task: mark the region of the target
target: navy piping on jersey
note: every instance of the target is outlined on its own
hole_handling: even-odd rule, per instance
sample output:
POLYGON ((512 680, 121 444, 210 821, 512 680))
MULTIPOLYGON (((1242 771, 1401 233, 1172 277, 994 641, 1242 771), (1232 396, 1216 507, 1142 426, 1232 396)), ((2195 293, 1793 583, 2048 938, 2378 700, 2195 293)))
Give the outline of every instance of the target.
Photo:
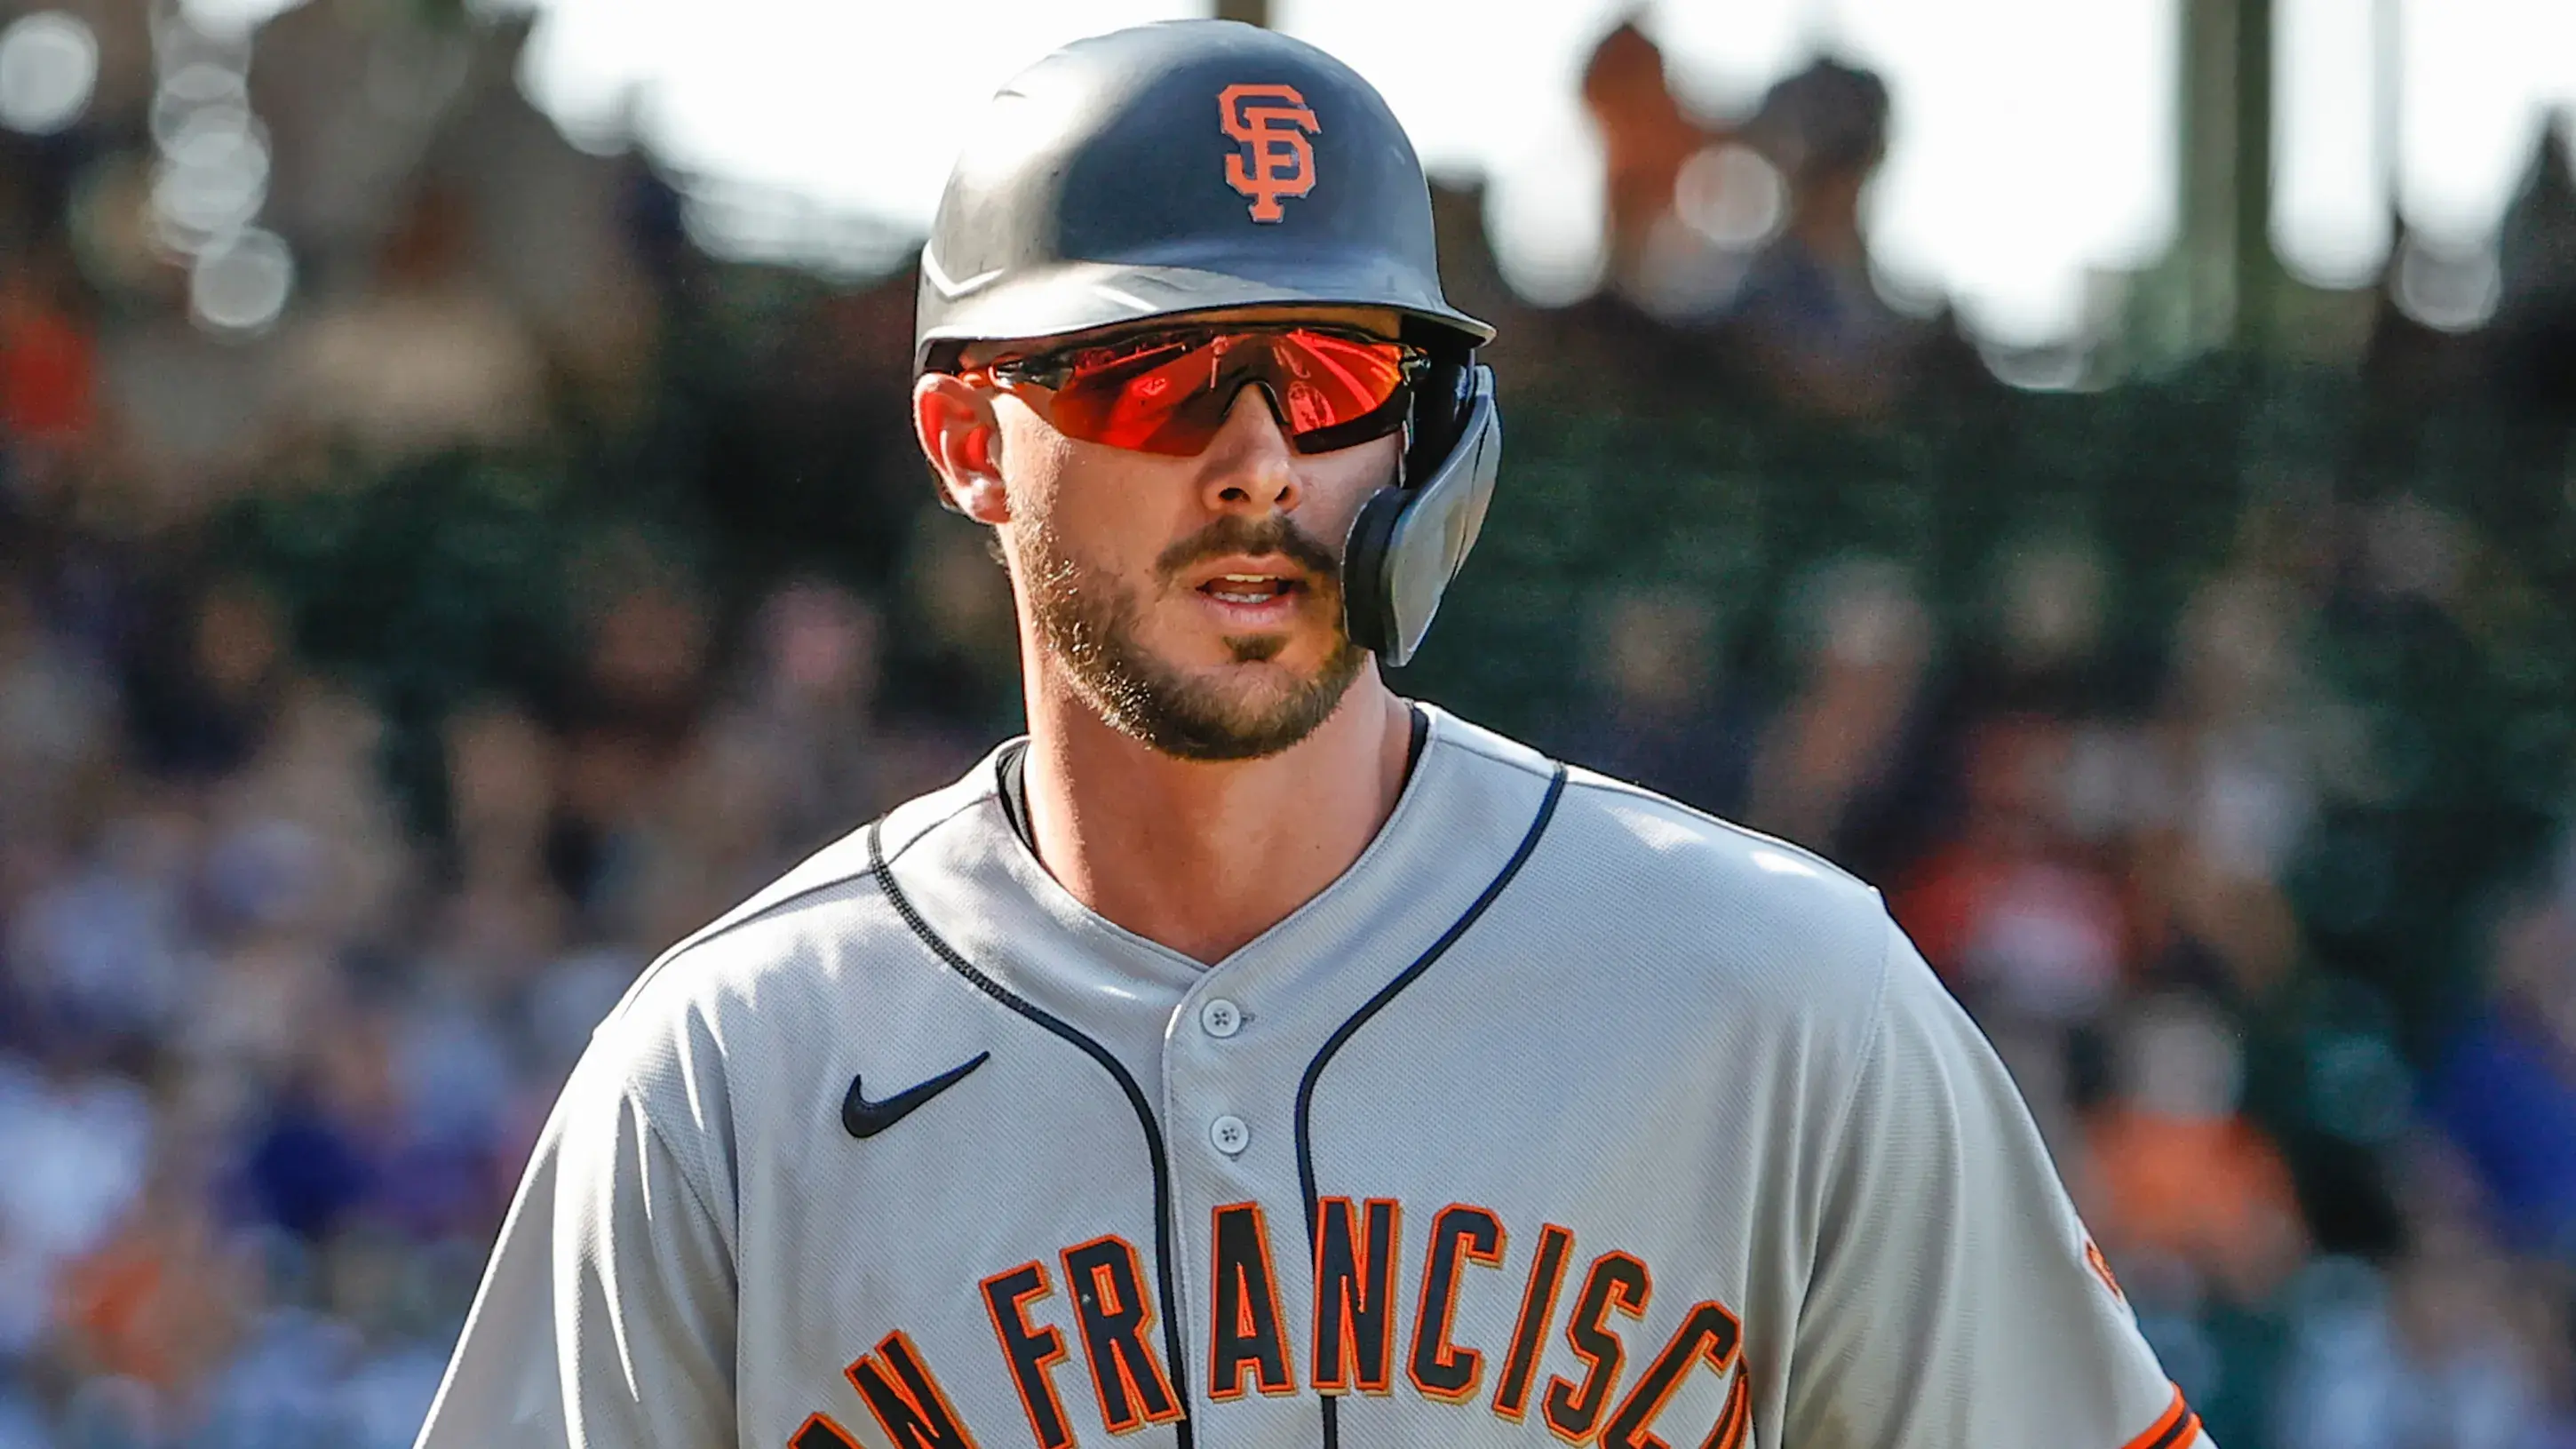
MULTIPOLYGON (((1366 1023, 1438 960, 1487 910, 1530 858, 1551 820, 1567 783, 1566 767, 1555 765, 1535 817, 1512 856, 1478 897, 1455 922, 1410 965, 1379 990, 1331 1035, 1308 1065, 1299 1086, 1294 1117, 1295 1146, 1308 1235, 1310 1261, 1317 1250, 1318 1198, 1310 1128, 1312 1099, 1322 1073, 1339 1049, 1366 1023)), ((1324 1395, 1320 1401, 1323 1449, 1338 1449, 1338 1398, 1324 1395)))
POLYGON ((1178 1445, 1186 1449, 1193 1443, 1189 1415, 1188 1362, 1183 1353, 1171 1265, 1173 1261, 1171 1192, 1164 1140, 1147 1100, 1132 1076, 1110 1052, 1070 1025, 1024 999, 981 971, 940 937, 913 906, 896 881, 882 847, 882 820, 870 825, 868 837, 869 868, 886 897, 910 930, 942 961, 992 998, 1085 1052, 1110 1073, 1126 1095, 1147 1140, 1152 1177, 1155 1215, 1156 1265, 1167 1360, 1177 1400, 1183 1407, 1183 1416, 1174 1422, 1178 1445))

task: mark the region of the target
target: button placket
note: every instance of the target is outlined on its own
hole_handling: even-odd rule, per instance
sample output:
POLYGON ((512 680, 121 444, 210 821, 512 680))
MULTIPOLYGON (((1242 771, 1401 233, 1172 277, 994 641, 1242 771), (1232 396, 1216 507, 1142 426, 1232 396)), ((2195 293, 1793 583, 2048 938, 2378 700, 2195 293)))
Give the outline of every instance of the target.
MULTIPOLYGON (((1220 1205, 1245 1201, 1293 1201, 1294 1173, 1281 1180, 1278 1157, 1290 1137, 1272 1098, 1295 1090, 1293 1078, 1280 1083, 1274 1032, 1256 1029, 1249 999, 1260 996, 1267 965, 1256 960, 1231 962, 1203 974, 1167 1019, 1163 1061, 1165 1102, 1174 1149, 1174 1209, 1179 1237, 1174 1279, 1191 1332, 1204 1332, 1189 1304, 1206 1304, 1213 1214, 1220 1205), (1252 1141, 1256 1123, 1266 1135, 1260 1145, 1252 1141)), ((1194 1391, 1193 1414, 1219 1408, 1194 1391)))
MULTIPOLYGON (((1247 1016, 1234 1000, 1222 996, 1211 996, 1200 1004, 1195 1017, 1204 1038, 1220 1042, 1234 1038, 1242 1029, 1247 1016)), ((1243 1117, 1226 1111, 1209 1119, 1207 1133, 1209 1144, 1227 1158, 1240 1158, 1250 1144, 1250 1127, 1243 1117)))
POLYGON ((1239 1156, 1249 1145, 1249 1127, 1241 1118, 1231 1114, 1222 1114, 1209 1123, 1209 1140, 1218 1151, 1229 1157, 1239 1156))

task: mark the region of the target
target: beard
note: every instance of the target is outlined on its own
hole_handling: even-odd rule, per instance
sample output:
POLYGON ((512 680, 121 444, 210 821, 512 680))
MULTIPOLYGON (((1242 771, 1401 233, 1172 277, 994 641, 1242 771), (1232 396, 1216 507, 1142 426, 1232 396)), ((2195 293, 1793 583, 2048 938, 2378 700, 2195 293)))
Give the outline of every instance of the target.
MULTIPOLYGON (((1151 651, 1140 638, 1141 601, 1135 592, 1075 556, 1040 522, 1024 534, 1032 611, 1041 639, 1089 703, 1110 726, 1169 756, 1205 762, 1250 760, 1279 753, 1307 737, 1337 709, 1367 658, 1344 626, 1339 555, 1276 514, 1257 522, 1229 514, 1164 551, 1156 562, 1155 579, 1166 588, 1191 564, 1229 554, 1280 554, 1307 570, 1306 586, 1331 619, 1332 639, 1326 658, 1313 674, 1263 698, 1223 681, 1190 677, 1151 651)), ((1280 655, 1289 641, 1278 634, 1227 636, 1224 641, 1238 665, 1264 664, 1280 655)))

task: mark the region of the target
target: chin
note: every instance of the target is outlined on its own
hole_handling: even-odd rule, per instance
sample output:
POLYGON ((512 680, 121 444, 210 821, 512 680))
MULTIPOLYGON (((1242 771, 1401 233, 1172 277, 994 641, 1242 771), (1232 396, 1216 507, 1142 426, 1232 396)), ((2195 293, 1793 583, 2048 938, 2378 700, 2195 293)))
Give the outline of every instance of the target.
POLYGON ((1201 599, 1184 609, 1140 610, 1131 597, 1109 588, 1084 590, 1067 587, 1039 598, 1036 622, 1044 647, 1074 689, 1110 727, 1172 757, 1200 761, 1249 760, 1278 753, 1294 746, 1333 715, 1370 658, 1341 631, 1337 598, 1315 599, 1302 608, 1229 609, 1212 618, 1201 599))
POLYGON ((1092 696, 1113 726, 1174 757, 1211 762, 1255 759, 1279 753, 1300 742, 1336 713, 1368 657, 1345 643, 1298 667, 1276 660, 1227 664, 1196 670, 1145 670, 1122 681, 1127 687, 1104 690, 1092 696))
POLYGON ((1329 650, 1321 646, 1309 649, 1297 649, 1298 641, 1283 633, 1223 637, 1219 642, 1229 661, 1221 667, 1252 673, 1314 673, 1329 650), (1293 653, 1311 656, 1303 669, 1281 662, 1293 653))
POLYGON ((1279 680, 1290 686, 1316 678, 1328 667, 1344 637, 1334 623, 1300 618, 1286 624, 1233 631, 1209 628, 1202 620, 1173 621, 1183 626, 1167 630, 1158 638, 1146 636, 1147 647, 1170 669, 1213 683, 1228 678, 1279 680))
POLYGON ((1245 719, 1266 716, 1314 690, 1322 674, 1318 669, 1291 670, 1268 664, 1228 666, 1198 677, 1198 692, 1222 711, 1245 719))

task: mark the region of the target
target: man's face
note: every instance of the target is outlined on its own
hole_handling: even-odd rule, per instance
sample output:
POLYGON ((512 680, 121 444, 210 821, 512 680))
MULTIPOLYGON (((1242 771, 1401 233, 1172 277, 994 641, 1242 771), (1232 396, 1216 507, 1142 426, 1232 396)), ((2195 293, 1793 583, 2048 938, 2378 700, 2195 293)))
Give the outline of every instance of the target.
MULTIPOLYGON (((1047 390, 1021 385, 994 395, 998 468, 1007 487, 1011 518, 999 530, 1024 610, 1045 653, 1107 723, 1167 754, 1194 760, 1239 760, 1271 755, 1300 741, 1332 714, 1368 659, 1344 629, 1340 558, 1350 523, 1369 493, 1394 481, 1401 442, 1394 436, 1329 453, 1296 454, 1257 387, 1236 394, 1222 430, 1200 455, 1180 459, 1068 439, 1049 424, 1047 390)), ((1394 320, 1382 313, 1307 311, 1296 316, 1393 334, 1394 320)))

